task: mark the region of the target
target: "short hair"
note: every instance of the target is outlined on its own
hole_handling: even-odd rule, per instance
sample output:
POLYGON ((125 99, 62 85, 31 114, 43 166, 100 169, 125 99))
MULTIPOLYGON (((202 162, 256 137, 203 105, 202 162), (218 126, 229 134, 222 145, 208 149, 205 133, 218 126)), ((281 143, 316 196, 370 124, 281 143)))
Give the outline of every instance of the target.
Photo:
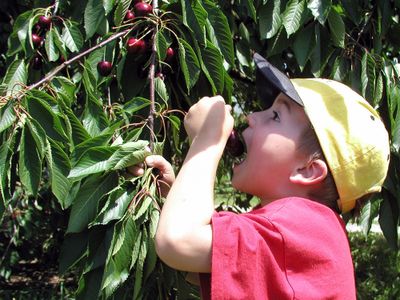
POLYGON ((313 160, 320 159, 326 163, 328 167, 328 172, 326 177, 317 188, 309 191, 308 197, 312 200, 318 202, 327 206, 332 209, 337 213, 341 213, 337 202, 339 195, 332 174, 329 169, 327 162, 320 145, 316 134, 310 122, 302 132, 300 138, 300 142, 297 149, 308 158, 308 162, 312 162, 313 160))

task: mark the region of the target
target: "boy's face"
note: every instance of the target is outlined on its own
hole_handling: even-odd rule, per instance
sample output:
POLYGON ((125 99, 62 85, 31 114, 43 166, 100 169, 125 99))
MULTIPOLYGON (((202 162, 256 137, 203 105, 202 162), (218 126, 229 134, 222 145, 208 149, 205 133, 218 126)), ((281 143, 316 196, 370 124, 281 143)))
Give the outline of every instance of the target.
POLYGON ((243 138, 246 144, 247 150, 247 155, 244 161, 234 167, 232 183, 235 188, 241 191, 260 197, 263 203, 267 203, 273 200, 284 197, 293 195, 294 188, 289 179, 293 172, 304 166, 305 158, 301 155, 297 149, 300 137, 304 129, 309 125, 309 121, 302 107, 282 93, 278 95, 273 104, 269 109, 253 113, 248 116, 248 127, 243 133, 243 138))

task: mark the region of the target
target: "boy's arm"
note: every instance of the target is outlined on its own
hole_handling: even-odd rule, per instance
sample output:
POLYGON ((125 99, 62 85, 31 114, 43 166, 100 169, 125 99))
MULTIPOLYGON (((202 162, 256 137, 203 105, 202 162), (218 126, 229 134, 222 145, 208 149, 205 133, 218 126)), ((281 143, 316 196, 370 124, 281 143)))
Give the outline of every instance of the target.
POLYGON ((233 119, 230 113, 230 107, 226 105, 221 96, 211 98, 204 98, 191 108, 185 120, 185 128, 192 143, 179 173, 168 195, 162 210, 156 236, 156 249, 159 256, 164 262, 176 269, 193 272, 210 272, 211 264, 211 250, 212 242, 211 217, 214 211, 214 185, 217 167, 225 146, 226 141, 233 126, 233 119))

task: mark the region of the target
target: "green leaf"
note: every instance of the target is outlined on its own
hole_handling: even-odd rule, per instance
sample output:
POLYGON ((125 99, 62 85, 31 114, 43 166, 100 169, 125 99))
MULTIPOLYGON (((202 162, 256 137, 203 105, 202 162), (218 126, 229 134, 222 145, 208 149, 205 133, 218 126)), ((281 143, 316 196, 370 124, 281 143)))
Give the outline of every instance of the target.
POLYGON ((330 0, 310 0, 307 5, 308 9, 312 12, 313 16, 318 20, 320 24, 324 25, 325 22, 329 14, 332 5, 332 1, 330 0))
POLYGON ((105 17, 105 12, 102 1, 94 0, 88 0, 88 2, 85 9, 84 16, 84 26, 86 34, 86 39, 88 39, 92 37, 97 30, 99 26, 103 21, 105 17))
POLYGON ((283 13, 282 22, 286 30, 288 37, 292 34, 296 32, 300 27, 302 20, 303 13, 305 12, 305 1, 303 0, 290 0, 287 5, 286 9, 283 13))
POLYGON ((395 151, 399 152, 400 150, 400 93, 400 89, 397 84, 393 83, 394 84, 387 84, 387 89, 386 87, 388 101, 388 105, 390 114, 391 132, 392 147, 394 147, 395 151))
POLYGON ((28 75, 27 71, 27 67, 24 61, 25 60, 14 60, 11 64, 9 68, 8 68, 5 76, 2 82, 3 83, 7 85, 7 91, 6 95, 9 96, 15 96, 19 91, 23 89, 27 82, 28 75))
POLYGON ((136 142, 130 142, 117 146, 104 146, 94 147, 85 152, 70 172, 68 178, 80 178, 88 175, 106 171, 122 169, 143 161, 145 157, 149 154, 146 148, 148 141, 138 141, 136 142))
POLYGON ((85 88, 87 91, 91 91, 93 95, 99 92, 96 89, 96 85, 98 81, 102 78, 98 73, 97 68, 97 63, 105 59, 106 53, 106 47, 102 47, 102 48, 96 50, 91 53, 90 54, 85 60, 84 67, 83 79, 84 79, 85 88))
POLYGON ((106 13, 106 15, 110 13, 112 9, 114 4, 114 0, 102 0, 104 9, 106 13))
POLYGON ((106 264, 102 287, 104 295, 106 298, 110 297, 119 286, 128 278, 130 269, 129 268, 132 257, 132 250, 139 234, 139 230, 133 220, 128 216, 124 221, 120 230, 115 232, 114 236, 118 236, 120 238, 115 242, 120 244, 111 251, 113 255, 108 259, 106 264))
POLYGON ((123 169, 129 166, 135 165, 139 163, 144 161, 145 157, 146 157, 150 154, 147 148, 148 144, 148 141, 140 140, 135 142, 128 142, 124 144, 120 145, 119 149, 111 156, 110 160, 113 170, 123 169))
POLYGON ((254 5, 254 1, 248 0, 244 0, 244 4, 246 7, 249 15, 255 22, 257 18, 257 13, 254 5))
POLYGON ((101 268, 96 268, 85 273, 81 273, 81 276, 78 283, 78 288, 74 295, 76 300, 98 299, 104 270, 101 268))
POLYGON ((365 50, 362 58, 361 61, 361 89, 363 97, 370 100, 371 100, 372 96, 373 98, 376 77, 375 76, 375 62, 371 54, 370 54, 366 51, 365 50))
POLYGON ((399 209, 396 203, 397 199, 390 194, 391 193, 383 192, 384 200, 381 204, 379 214, 379 223, 385 237, 391 247, 396 250, 398 249, 398 234, 397 229, 399 218, 399 209))
POLYGON ((75 165, 76 163, 81 157, 85 152, 92 148, 100 146, 107 146, 112 137, 112 133, 106 133, 100 135, 93 138, 89 137, 89 138, 83 140, 75 147, 71 156, 73 164, 75 165))
POLYGON ((331 75, 332 78, 338 81, 345 81, 346 76, 347 76, 350 69, 350 65, 349 61, 341 56, 337 56, 334 63, 331 75))
POLYGON ((345 25, 341 17, 338 12, 334 9, 331 9, 328 18, 328 22, 333 42, 334 45, 338 47, 343 48, 345 47, 345 25))
POLYGON ((142 291, 141 286, 142 288, 143 280, 143 269, 145 260, 147 255, 148 247, 147 243, 148 237, 148 233, 146 229, 147 228, 144 228, 142 237, 140 245, 140 248, 137 261, 136 262, 135 275, 134 288, 133 298, 134 300, 142 298, 140 296, 142 291))
POLYGON ((2 132, 11 126, 16 120, 16 115, 14 109, 14 102, 12 101, 8 101, 0 110, 0 133, 2 132))
POLYGON ((83 37, 77 25, 69 20, 65 21, 67 22, 64 22, 65 27, 63 28, 61 37, 65 44, 68 49, 72 52, 79 52, 83 45, 83 37))
POLYGON ((143 216, 149 208, 151 203, 154 201, 152 197, 150 196, 145 196, 141 198, 140 197, 137 201, 140 203, 136 206, 136 209, 134 215, 134 219, 136 220, 143 216))
POLYGON ((375 201, 369 200, 363 207, 360 214, 358 223, 361 225, 364 235, 367 236, 369 232, 372 225, 373 220, 375 219, 378 214, 379 210, 379 205, 380 201, 375 201))
POLYGON ((134 97, 134 98, 130 100, 125 103, 122 109, 124 112, 132 115, 136 113, 142 109, 150 105, 150 100, 142 97, 134 97))
POLYGON ((313 48, 315 44, 314 35, 314 26, 307 26, 307 27, 303 29, 299 32, 296 35, 293 45, 293 50, 297 61, 301 70, 303 70, 311 54, 313 48))
POLYGON ((68 156, 58 144, 50 140, 51 146, 51 161, 49 161, 50 169, 50 173, 51 189, 63 209, 66 209, 70 203, 67 203, 68 196, 72 188, 73 182, 69 179, 67 177, 71 169, 71 165, 68 156))
POLYGON ((266 4, 261 6, 259 10, 259 24, 260 38, 265 39, 269 39, 276 35, 282 25, 281 10, 280 6, 282 1, 278 0, 269 0, 266 4))
POLYGON ((67 58, 67 51, 65 43, 60 34, 57 27, 52 27, 53 35, 53 39, 56 46, 59 51, 60 55, 61 55, 65 58, 67 58))
POLYGON ((74 103, 74 99, 76 99, 76 95, 77 89, 76 85, 69 79, 65 77, 61 76, 57 76, 52 79, 51 84, 51 85, 56 92, 58 96, 63 95, 63 100, 68 100, 64 103, 69 107, 74 103))
POLYGON ((30 10, 25 12, 18 16, 14 24, 13 29, 13 33, 16 33, 20 42, 21 46, 25 53, 27 52, 27 46, 26 48, 27 42, 27 36, 31 41, 31 36, 29 30, 29 24, 32 19, 34 13, 30 10))
POLYGON ((179 138, 180 131, 181 121, 177 116, 171 115, 169 116, 167 116, 167 117, 171 124, 172 132, 172 136, 175 148, 177 151, 181 151, 179 150, 180 142, 180 136, 179 138))
POLYGON ((53 34, 54 29, 52 28, 51 30, 47 31, 46 35, 45 44, 46 53, 49 60, 54 62, 58 60, 59 56, 59 52, 57 50, 53 34))
POLYGON ((61 246, 61 250, 59 260, 59 270, 61 274, 64 274, 67 270, 71 268, 80 260, 87 255, 88 246, 87 243, 88 237, 88 233, 86 230, 85 232, 72 234, 66 234, 65 238, 61 246))
POLYGON ((87 97, 87 103, 83 115, 82 123, 87 132, 92 136, 96 136, 100 134, 105 129, 109 126, 107 117, 104 112, 103 107, 97 98, 93 95, 90 92, 87 97))
POLYGON ((227 18, 221 10, 220 8, 215 5, 215 3, 209 0, 204 0, 204 7, 208 14, 208 21, 211 26, 207 26, 208 30, 208 34, 212 43, 218 48, 226 60, 230 65, 234 65, 234 57, 233 36, 230 29, 227 18))
POLYGON ((183 39, 179 39, 179 58, 182 71, 185 81, 188 93, 193 86, 194 86, 197 81, 199 77, 200 71, 200 66, 199 61, 192 47, 183 39))
POLYGON ((92 226, 97 225, 103 225, 107 224, 111 221, 118 220, 122 218, 126 212, 128 206, 135 197, 137 190, 119 188, 112 191, 109 195, 106 203, 95 219, 90 225, 92 226))
POLYGON ((224 86, 224 70, 222 57, 219 51, 212 43, 208 42, 206 48, 202 49, 202 53, 203 61, 202 69, 209 81, 212 87, 214 93, 222 94, 224 86))
MULTIPOLYGON (((0 145, 0 183, 1 201, 6 208, 8 200, 7 189, 8 189, 7 182, 9 178, 10 168, 12 154, 12 141, 8 140, 7 140, 0 145)), ((15 136, 11 137, 14 141, 15 137, 15 136)))
POLYGON ((166 55, 167 47, 168 49, 167 41, 164 36, 162 30, 158 30, 155 36, 155 37, 157 53, 160 61, 162 61, 165 59, 166 55))
POLYGON ((40 182, 42 174, 42 161, 39 154, 36 144, 31 132, 30 128, 26 125, 23 129, 22 133, 19 156, 19 176, 22 184, 27 190, 28 194, 36 197, 40 182))
POLYGON ((183 0, 179 2, 181 2, 182 10, 183 23, 190 31, 194 32, 196 39, 201 43, 205 43, 205 25, 207 17, 207 12, 198 0, 191 1, 189 0, 183 0))
POLYGON ((48 136, 53 139, 60 141, 67 141, 68 139, 65 133, 60 119, 53 111, 50 105, 38 98, 29 95, 26 99, 26 104, 29 113, 32 118, 36 120, 45 131, 48 136))
POLYGON ((362 6, 357 2, 353 0, 342 0, 341 3, 349 19, 356 25, 358 25, 364 20, 365 12, 362 6))
POLYGON ((163 80, 162 79, 157 77, 154 81, 155 89, 156 92, 159 97, 166 103, 168 103, 169 96, 167 91, 166 86, 163 80))
POLYGON ((110 162, 111 155, 117 151, 118 147, 106 146, 97 146, 99 147, 94 147, 85 152, 76 164, 71 170, 67 178, 75 179, 79 179, 88 175, 98 173, 105 171, 110 171, 113 167, 110 162))
POLYGON ((114 17, 114 22, 116 26, 120 26, 124 19, 129 7, 130 7, 132 0, 120 0, 115 10, 114 17))
POLYGON ((118 182, 118 176, 114 173, 102 177, 94 176, 88 177, 86 181, 82 185, 76 197, 73 202, 70 215, 67 231, 67 233, 74 233, 83 231, 91 221, 95 218, 99 203, 107 192, 114 188, 118 182))

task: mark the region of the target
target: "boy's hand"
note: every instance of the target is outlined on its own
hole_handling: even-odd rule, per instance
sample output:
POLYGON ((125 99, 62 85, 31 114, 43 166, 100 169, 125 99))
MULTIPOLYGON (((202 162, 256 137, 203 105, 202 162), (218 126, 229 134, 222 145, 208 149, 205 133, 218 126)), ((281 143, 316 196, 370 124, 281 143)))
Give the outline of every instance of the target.
POLYGON ((230 113, 231 109, 230 105, 226 105, 224 99, 220 96, 216 96, 212 97, 204 97, 191 107, 186 115, 184 125, 190 140, 199 139, 207 143, 214 144, 220 144, 225 145, 227 139, 233 128, 233 118, 230 113))
MULTIPOLYGON (((175 179, 175 175, 172 166, 165 158, 160 155, 151 155, 145 158, 145 162, 148 167, 152 167, 160 171, 158 178, 160 183, 161 196, 166 197, 168 193, 171 186, 175 179)), ((144 167, 142 163, 141 165, 137 165, 131 166, 127 168, 128 172, 135 176, 140 176, 144 174, 144 167)))

